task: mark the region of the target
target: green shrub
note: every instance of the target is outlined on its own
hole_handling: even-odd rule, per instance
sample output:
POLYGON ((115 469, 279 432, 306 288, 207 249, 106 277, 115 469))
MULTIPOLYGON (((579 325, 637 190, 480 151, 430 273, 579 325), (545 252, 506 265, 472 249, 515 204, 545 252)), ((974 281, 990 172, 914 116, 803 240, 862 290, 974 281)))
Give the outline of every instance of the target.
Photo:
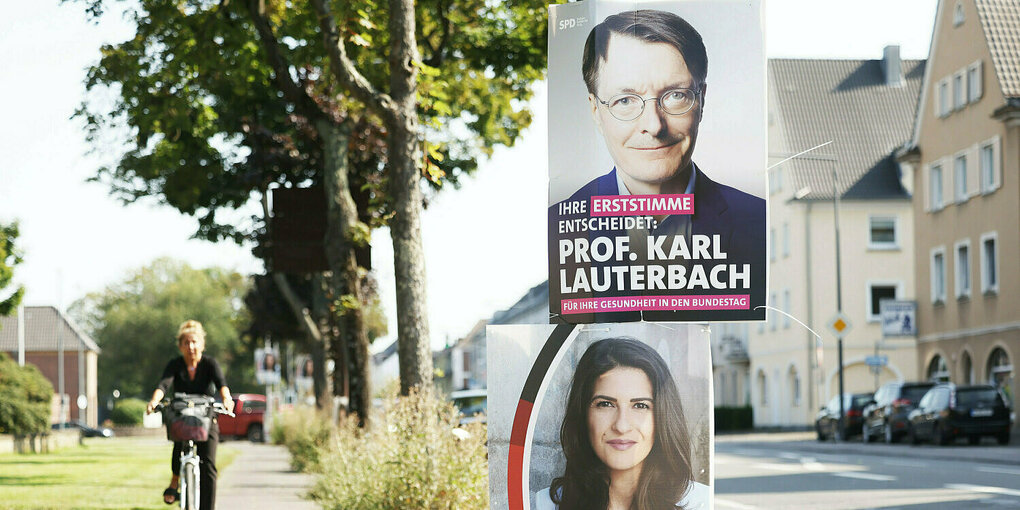
POLYGON ((113 423, 120 426, 136 426, 142 424, 147 404, 145 401, 135 398, 123 398, 115 401, 114 407, 111 413, 110 418, 113 423))
POLYGON ((742 407, 717 407, 714 409, 715 423, 715 432, 721 432, 728 431, 749 430, 753 428, 753 414, 751 406, 744 406, 742 407))
POLYGON ((21 435, 40 433, 49 430, 50 408, 53 397, 53 387, 35 366, 28 364, 20 366, 5 353, 0 352, 0 433, 21 435))
POLYGON ((312 409, 307 407, 290 409, 274 418, 270 437, 274 443, 286 445, 291 455, 291 462, 292 468, 299 471, 318 472, 322 454, 329 449, 333 439, 335 428, 327 416, 312 409))
POLYGON ((312 495, 323 508, 354 510, 402 510, 410 508, 432 510, 479 510, 488 508, 488 476, 485 424, 475 423, 459 426, 460 415, 453 405, 429 392, 415 393, 407 397, 398 397, 395 386, 382 397, 383 407, 374 409, 368 429, 358 429, 356 417, 348 417, 335 427, 321 417, 311 420, 298 414, 287 416, 273 436, 284 440, 295 455, 304 457, 303 463, 319 473, 312 495))

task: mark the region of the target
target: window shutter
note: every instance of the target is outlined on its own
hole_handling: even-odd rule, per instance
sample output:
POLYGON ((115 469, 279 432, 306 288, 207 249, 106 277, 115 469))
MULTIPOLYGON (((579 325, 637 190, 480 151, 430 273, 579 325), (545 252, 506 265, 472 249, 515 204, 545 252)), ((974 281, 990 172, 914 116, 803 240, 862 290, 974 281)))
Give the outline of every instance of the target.
POLYGON ((993 178, 993 183, 992 190, 995 190, 1001 187, 1003 165, 1001 157, 1001 138, 997 135, 992 143, 993 149, 993 172, 992 170, 993 178))
POLYGON ((977 72, 976 75, 976 87, 977 93, 975 101, 980 100, 983 95, 983 61, 979 60, 976 63, 977 72))
POLYGON ((967 168, 967 197, 973 197, 981 194, 981 175, 979 145, 975 144, 966 152, 967 168))
POLYGON ((930 172, 930 165, 923 165, 921 175, 922 184, 921 189, 924 202, 923 205, 925 212, 932 212, 932 202, 930 180, 931 179, 930 172))

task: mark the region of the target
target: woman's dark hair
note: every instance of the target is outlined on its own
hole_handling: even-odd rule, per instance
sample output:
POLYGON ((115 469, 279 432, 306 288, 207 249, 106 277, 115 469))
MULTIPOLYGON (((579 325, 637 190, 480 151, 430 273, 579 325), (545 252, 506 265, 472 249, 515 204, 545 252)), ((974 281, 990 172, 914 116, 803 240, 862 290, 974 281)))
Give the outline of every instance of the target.
POLYGON ((700 34, 684 19, 672 13, 655 10, 635 10, 612 15, 594 27, 589 34, 584 47, 582 62, 582 75, 589 93, 595 94, 600 64, 607 59, 609 42, 612 34, 636 38, 649 43, 666 43, 676 48, 682 56, 689 71, 698 83, 704 83, 707 73, 707 52, 700 34))
POLYGON ((654 443, 644 462, 631 505, 632 510, 673 510, 687 491, 692 479, 691 448, 678 390, 666 364, 656 351, 642 342, 631 338, 608 338, 596 342, 589 346, 578 362, 572 381, 560 433, 561 446, 566 459, 564 475, 553 480, 549 493, 561 510, 602 510, 608 507, 610 478, 608 469, 593 451, 588 430, 588 412, 596 381, 600 376, 617 367, 629 367, 643 370, 651 383, 653 393, 654 443))

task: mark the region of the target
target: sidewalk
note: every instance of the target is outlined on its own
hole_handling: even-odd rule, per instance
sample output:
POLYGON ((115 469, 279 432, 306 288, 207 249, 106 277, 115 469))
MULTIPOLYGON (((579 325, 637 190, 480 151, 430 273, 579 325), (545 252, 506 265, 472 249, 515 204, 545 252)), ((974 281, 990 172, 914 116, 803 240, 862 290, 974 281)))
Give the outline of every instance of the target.
POLYGON ((311 501, 304 498, 313 483, 312 476, 295 472, 289 466, 290 455, 283 446, 251 443, 246 441, 231 441, 225 444, 237 449, 241 452, 227 468, 220 472, 217 499, 217 507, 224 510, 277 509, 315 510, 319 507, 311 501))

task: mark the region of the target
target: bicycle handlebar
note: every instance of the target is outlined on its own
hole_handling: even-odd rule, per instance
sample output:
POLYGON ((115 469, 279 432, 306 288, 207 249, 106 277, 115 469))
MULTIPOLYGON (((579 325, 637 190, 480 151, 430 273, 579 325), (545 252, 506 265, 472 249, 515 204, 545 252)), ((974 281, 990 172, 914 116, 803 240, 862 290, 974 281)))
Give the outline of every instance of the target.
MULTIPOLYGON (((227 411, 225 406, 219 402, 212 402, 212 408, 215 413, 227 415, 231 417, 236 417, 236 414, 230 411, 227 411)), ((158 404, 153 408, 153 414, 157 412, 161 412, 167 408, 167 404, 173 399, 165 398, 158 404)))

